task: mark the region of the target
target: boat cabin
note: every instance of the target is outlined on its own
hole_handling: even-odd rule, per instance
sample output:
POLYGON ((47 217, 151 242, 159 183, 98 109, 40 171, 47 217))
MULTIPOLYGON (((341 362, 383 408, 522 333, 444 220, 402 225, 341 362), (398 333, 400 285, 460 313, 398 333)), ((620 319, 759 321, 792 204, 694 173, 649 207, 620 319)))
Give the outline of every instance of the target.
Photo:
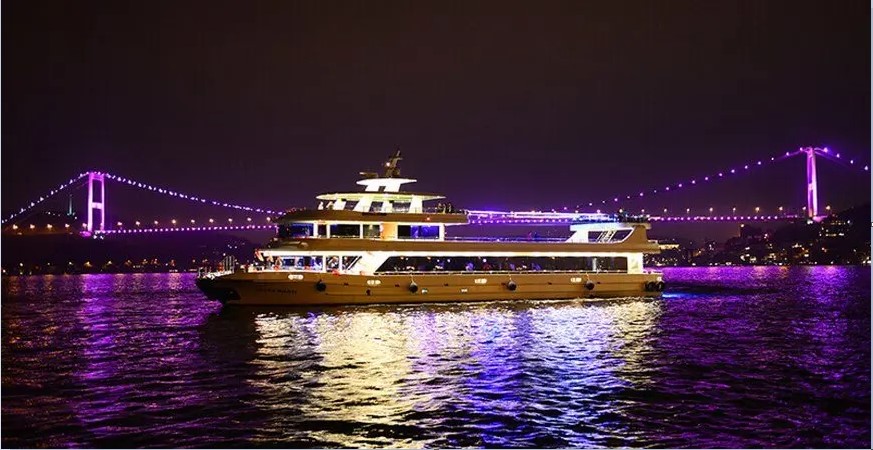
POLYGON ((386 173, 380 177, 374 173, 362 172, 364 178, 358 181, 358 185, 364 186, 364 191, 325 193, 316 197, 320 202, 317 210, 305 210, 289 212, 277 220, 279 240, 322 238, 328 239, 341 238, 396 240, 445 240, 445 226, 468 224, 465 212, 455 210, 450 203, 440 203, 434 208, 425 208, 424 202, 445 199, 442 195, 399 191, 402 185, 418 181, 410 178, 400 178, 397 162, 402 159, 398 151, 386 164, 386 173))

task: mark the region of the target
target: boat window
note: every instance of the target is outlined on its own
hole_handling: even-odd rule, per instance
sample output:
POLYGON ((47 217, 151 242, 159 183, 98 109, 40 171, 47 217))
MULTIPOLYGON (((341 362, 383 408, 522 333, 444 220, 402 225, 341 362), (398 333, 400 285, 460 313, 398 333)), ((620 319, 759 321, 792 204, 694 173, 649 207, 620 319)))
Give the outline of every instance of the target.
POLYGON ((590 231, 588 239, 591 242, 619 242, 624 240, 631 234, 632 230, 630 229, 621 229, 617 230, 590 231))
POLYGON ((301 256, 284 256, 282 257, 277 257, 274 259, 268 257, 267 264, 276 264, 280 269, 305 270, 321 270, 321 257, 301 256))
POLYGON ((330 231, 331 237, 344 238, 360 238, 360 224, 330 224, 330 231))
POLYGON ((573 272, 597 272, 601 271, 618 272, 627 272, 627 257, 489 257, 467 256, 452 256, 450 257, 390 257, 380 266, 377 272, 437 272, 441 271, 458 272, 515 272, 522 271, 529 272, 550 271, 573 272))
POLYGON ((278 236, 281 238, 288 238, 292 239, 297 238, 307 238, 312 236, 313 232, 313 225, 305 223, 296 223, 294 224, 283 224, 278 226, 278 236))
POLYGON ((377 224, 368 224, 363 226, 363 234, 364 238, 379 238, 381 235, 381 226, 377 224))
POLYGON ((317 227, 317 237, 327 237, 327 225, 325 224, 319 224, 317 227))
POLYGON ((439 225, 398 225, 398 238, 403 239, 439 239, 439 225))
POLYGON ((597 263, 596 270, 605 271, 627 271, 627 257, 606 257, 604 258, 597 258, 597 263))
POLYGON ((327 256, 325 265, 327 270, 337 270, 339 269, 340 257, 338 256, 327 256))
POLYGON ((346 270, 350 270, 361 258, 361 256, 344 256, 342 257, 342 261, 343 269, 346 270))
POLYGON ((617 230, 615 234, 612 239, 612 241, 622 241, 624 240, 630 235, 633 230, 629 229, 626 229, 622 230, 617 230))

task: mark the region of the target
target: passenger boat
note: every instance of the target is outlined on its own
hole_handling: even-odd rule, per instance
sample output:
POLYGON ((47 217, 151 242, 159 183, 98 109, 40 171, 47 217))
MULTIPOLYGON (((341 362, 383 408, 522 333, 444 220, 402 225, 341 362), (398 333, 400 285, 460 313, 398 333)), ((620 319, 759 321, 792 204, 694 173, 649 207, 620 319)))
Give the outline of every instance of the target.
POLYGON ((470 213, 442 203, 432 210, 424 204, 445 198, 431 193, 401 192, 401 186, 417 180, 400 177, 399 151, 385 163, 385 174, 361 172, 363 191, 319 194, 318 209, 290 211, 275 220, 279 231, 270 243, 256 252, 255 263, 197 275, 196 285, 211 299, 227 304, 262 305, 308 305, 485 301, 525 299, 561 299, 639 296, 659 296, 665 285, 661 274, 643 269, 643 254, 660 252, 657 242, 647 239, 648 222, 613 215, 581 213, 570 226, 571 237, 559 241, 536 238, 476 238, 446 237, 449 227, 468 225, 470 213))

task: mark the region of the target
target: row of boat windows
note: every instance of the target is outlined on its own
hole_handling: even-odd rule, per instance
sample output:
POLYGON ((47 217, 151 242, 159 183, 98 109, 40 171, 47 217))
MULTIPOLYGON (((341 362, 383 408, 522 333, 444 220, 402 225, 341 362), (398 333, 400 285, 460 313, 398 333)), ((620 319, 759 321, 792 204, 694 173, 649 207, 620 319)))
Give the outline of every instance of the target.
POLYGON ((264 259, 264 265, 279 269, 318 270, 322 270, 323 266, 328 270, 332 270, 349 269, 362 257, 358 256, 328 256, 324 257, 318 256, 287 256, 285 257, 269 257, 264 259))
POLYGON ((442 271, 613 271, 627 272, 627 257, 493 257, 455 256, 453 257, 390 257, 382 264, 376 272, 419 272, 442 271))
MULTIPOLYGON (((321 224, 317 226, 313 224, 291 224, 278 226, 278 237, 285 239, 295 239, 316 237, 325 238, 329 236, 333 238, 380 238, 383 232, 380 224, 321 224)), ((435 225, 397 225, 397 239, 438 239, 440 227, 435 225)))

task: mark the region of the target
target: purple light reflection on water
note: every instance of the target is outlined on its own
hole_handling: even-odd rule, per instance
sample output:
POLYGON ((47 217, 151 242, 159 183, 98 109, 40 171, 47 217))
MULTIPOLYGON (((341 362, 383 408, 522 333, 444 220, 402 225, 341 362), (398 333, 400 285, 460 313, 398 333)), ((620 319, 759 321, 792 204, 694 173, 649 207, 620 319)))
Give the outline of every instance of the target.
POLYGON ((333 446, 557 446, 778 447, 864 447, 870 440, 870 348, 869 269, 821 267, 665 269, 669 287, 663 300, 574 301, 313 308, 219 308, 195 291, 191 274, 3 278, 3 446, 11 446, 333 446))

